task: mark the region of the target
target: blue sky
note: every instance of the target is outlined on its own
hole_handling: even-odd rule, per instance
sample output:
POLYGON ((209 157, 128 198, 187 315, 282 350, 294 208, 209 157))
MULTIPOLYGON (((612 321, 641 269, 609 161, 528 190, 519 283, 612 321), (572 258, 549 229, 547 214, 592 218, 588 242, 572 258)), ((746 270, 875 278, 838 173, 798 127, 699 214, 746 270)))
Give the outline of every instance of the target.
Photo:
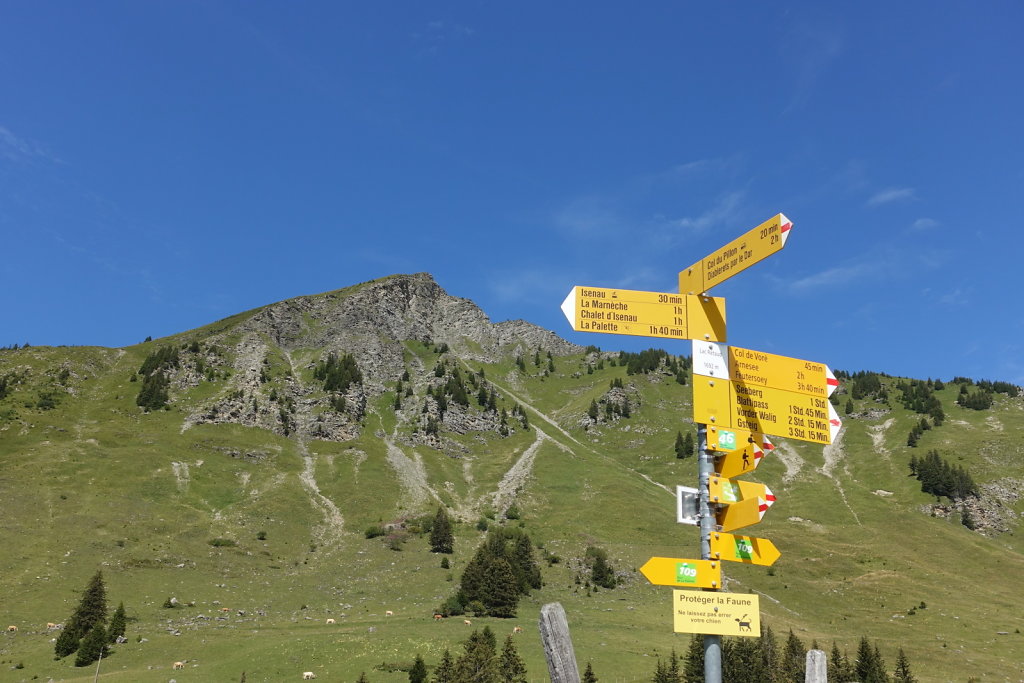
POLYGON ((1018 2, 713 3, 279 2, 0 1, 0 229, 4 255, 0 278, 0 343, 124 345, 189 329, 272 301, 325 291, 395 273, 430 272, 449 293, 475 300, 494 321, 523 317, 582 344, 689 353, 681 342, 572 332, 558 307, 574 284, 676 292, 678 271, 780 211, 795 224, 786 249, 712 290, 726 299, 731 344, 828 363, 835 369, 867 369, 917 377, 962 375, 1024 383, 1024 315, 1019 260, 1024 240, 1019 208, 1024 180, 1023 6, 1018 2))

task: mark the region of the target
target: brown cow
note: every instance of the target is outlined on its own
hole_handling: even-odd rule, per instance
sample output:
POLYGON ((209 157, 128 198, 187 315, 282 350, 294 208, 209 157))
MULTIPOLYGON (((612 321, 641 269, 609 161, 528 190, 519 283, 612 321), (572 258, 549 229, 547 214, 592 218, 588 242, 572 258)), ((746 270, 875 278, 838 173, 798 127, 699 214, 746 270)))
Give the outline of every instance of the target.
POLYGON ((184 667, 184 662, 180 661, 175 661, 172 666, 172 669, 177 670, 183 669, 184 667))
POLYGON ((433 619, 435 620, 439 620, 443 619, 443 615, 438 613, 436 613, 433 615, 433 619))
POLYGON ((7 631, 11 633, 16 632, 18 631, 18 627, 15 625, 10 625, 7 627, 7 631))

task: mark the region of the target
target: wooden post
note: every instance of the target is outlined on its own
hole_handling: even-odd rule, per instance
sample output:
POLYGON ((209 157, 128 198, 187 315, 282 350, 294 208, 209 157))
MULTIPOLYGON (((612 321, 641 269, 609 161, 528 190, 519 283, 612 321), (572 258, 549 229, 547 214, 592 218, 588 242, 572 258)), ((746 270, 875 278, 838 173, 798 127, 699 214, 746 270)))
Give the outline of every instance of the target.
POLYGON ((821 650, 809 650, 806 655, 805 679, 805 683, 827 683, 827 670, 826 653, 821 650))
POLYGON ((553 683, 580 683, 580 675, 576 661, 565 610, 559 602, 545 604, 541 609, 539 627, 550 678, 553 683))

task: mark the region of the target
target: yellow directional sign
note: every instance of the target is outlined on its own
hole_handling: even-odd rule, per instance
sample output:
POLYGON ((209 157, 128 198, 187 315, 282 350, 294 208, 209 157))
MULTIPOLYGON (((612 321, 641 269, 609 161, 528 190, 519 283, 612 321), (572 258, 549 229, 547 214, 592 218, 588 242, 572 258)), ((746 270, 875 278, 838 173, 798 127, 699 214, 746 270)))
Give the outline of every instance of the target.
POLYGON ((679 273, 679 290, 681 294, 701 294, 718 284, 782 249, 786 242, 792 225, 788 218, 780 213, 692 265, 679 273))
POLYGON ((734 428, 771 434, 821 444, 830 444, 842 424, 827 398, 703 376, 695 375, 693 389, 694 421, 726 429, 734 428))
POLYGON ((734 480, 720 476, 711 476, 708 481, 710 502, 722 504, 734 504, 752 498, 758 498, 764 501, 769 508, 777 499, 767 486, 754 482, 739 480, 734 480))
POLYGON ((684 586, 696 588, 709 588, 716 589, 721 588, 722 584, 720 562, 715 561, 657 557, 652 557, 639 569, 651 584, 671 586, 684 586))
POLYGON ((755 594, 742 594, 681 590, 673 590, 673 601, 674 632, 756 637, 760 636, 759 596, 755 594))
POLYGON ((575 331, 595 332, 678 339, 699 339, 713 341, 724 341, 726 337, 725 322, 725 300, 721 298, 583 286, 575 286, 560 307, 575 331))
POLYGON ((774 446, 763 434, 737 429, 727 429, 709 425, 707 429, 707 449, 716 453, 715 472, 722 476, 732 478, 752 471, 758 466, 766 451, 774 450, 774 446))
POLYGON ((754 497, 720 507, 716 513, 716 521, 721 531, 728 532, 756 524, 760 522, 768 508, 768 503, 762 498, 754 497))
POLYGON ((838 382, 831 370, 826 364, 699 340, 693 342, 694 372, 701 375, 742 382, 749 385, 767 387, 822 397, 829 397, 838 386, 838 382))
POLYGON ((770 567, 782 555, 770 540, 756 537, 736 535, 722 532, 712 532, 710 537, 711 557, 718 560, 731 561, 770 567))
POLYGON ((748 384, 774 388, 817 396, 829 397, 838 386, 838 382, 830 368, 825 364, 731 346, 729 346, 729 363, 730 379, 748 384))

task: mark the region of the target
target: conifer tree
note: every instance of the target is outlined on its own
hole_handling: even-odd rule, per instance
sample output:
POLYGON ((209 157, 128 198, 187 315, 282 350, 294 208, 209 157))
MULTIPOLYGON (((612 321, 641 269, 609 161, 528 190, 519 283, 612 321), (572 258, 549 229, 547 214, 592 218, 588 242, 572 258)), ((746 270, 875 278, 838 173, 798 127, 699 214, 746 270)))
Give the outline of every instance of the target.
POLYGON ((428 677, 425 663, 419 653, 417 653, 413 666, 409 672, 409 679, 410 683, 426 683, 428 677))
POLYGON ((95 575, 91 578, 85 590, 78 606, 67 622, 55 644, 55 653, 58 658, 64 657, 78 650, 81 641, 95 625, 100 624, 101 628, 105 623, 107 614, 106 593, 101 571, 97 571, 95 575))
POLYGON ((527 683, 527 672, 526 667, 516 648, 511 635, 507 636, 498 662, 499 674, 499 680, 503 683, 527 683))
POLYGON ((598 679, 594 673, 592 667, 591 663, 588 661, 581 680, 581 683, 597 683, 598 679))
POLYGON ((75 660, 75 667, 87 666, 97 661, 99 658, 107 655, 106 647, 107 637, 103 622, 97 622, 92 627, 88 633, 81 641, 75 660))
POLYGON ((483 594, 483 602, 491 616, 506 618, 515 616, 519 598, 519 583, 508 561, 502 557, 496 557, 489 563, 489 567, 485 574, 485 582, 483 594))
POLYGON ((685 658, 683 673, 686 683, 702 683, 704 679, 704 658, 703 637, 700 635, 692 635, 685 658))
POLYGON ((675 441, 674 448, 675 455, 677 459, 681 459, 686 457, 686 454, 684 450, 684 446, 685 442, 682 433, 677 431, 677 436, 675 441))
POLYGON ((455 683, 455 665, 450 652, 447 648, 444 651, 440 662, 435 670, 433 679, 433 683, 455 683))
POLYGON ((909 662, 901 646, 898 651, 898 653, 893 678, 893 683, 916 683, 917 679, 911 673, 909 662))
POLYGON ((671 651, 668 663, 665 672, 665 679, 667 683, 682 683, 679 660, 674 647, 671 651))
POLYGON ((858 646, 857 657, 854 667, 855 677, 862 683, 888 683, 888 677, 884 669, 884 663, 881 659, 877 646, 872 648, 866 636, 862 636, 858 646))
POLYGON ((782 661, 782 680, 788 683, 803 683, 805 676, 806 649, 798 637, 790 629, 787 639, 786 645, 784 649, 782 661))
POLYGON ((431 552, 450 554, 453 552, 454 537, 453 536, 451 520, 443 507, 439 507, 432 524, 429 539, 431 548, 431 552))
POLYGON ((123 602, 120 602, 111 619, 107 632, 108 643, 115 643, 118 637, 124 636, 126 628, 126 615, 123 602))
POLYGON ((592 399, 592 401, 588 409, 587 413, 590 418, 595 421, 597 420, 599 410, 597 405, 596 400, 592 399))
POLYGON ((759 640, 760 646, 760 659, 763 670, 773 676, 771 680, 775 680, 775 673, 779 667, 779 654, 778 645, 771 627, 767 625, 763 625, 762 630, 762 634, 759 640))
POLYGON ((464 643, 465 651, 455 663, 454 681, 472 681, 476 683, 499 683, 495 639, 493 633, 489 627, 484 627, 483 632, 474 631, 464 643))

